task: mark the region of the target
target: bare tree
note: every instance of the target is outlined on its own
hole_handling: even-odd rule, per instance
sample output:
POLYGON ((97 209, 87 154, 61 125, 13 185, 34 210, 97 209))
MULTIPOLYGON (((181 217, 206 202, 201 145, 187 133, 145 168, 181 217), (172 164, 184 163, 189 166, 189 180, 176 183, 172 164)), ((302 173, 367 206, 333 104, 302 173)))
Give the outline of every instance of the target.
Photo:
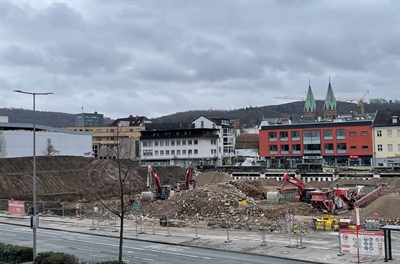
POLYGON ((44 151, 43 150, 43 155, 46 156, 53 156, 59 152, 53 147, 52 142, 50 138, 48 138, 46 143, 46 147, 44 151))
POLYGON ((132 159, 134 151, 134 139, 123 136, 122 127, 116 129, 113 145, 107 150, 108 154, 109 160, 103 160, 104 163, 115 165, 107 168, 103 167, 98 173, 100 175, 91 175, 91 190, 86 192, 91 194, 100 203, 119 219, 120 224, 119 237, 119 262, 122 262, 123 243, 124 221, 127 212, 130 207, 130 202, 133 198, 134 192, 138 190, 140 183, 135 170, 134 171, 134 166, 138 166, 132 159), (119 206, 112 207, 114 203, 109 202, 111 198, 116 198, 119 202, 119 206))
POLYGON ((3 158, 7 156, 7 143, 2 130, 0 130, 0 158, 3 158))

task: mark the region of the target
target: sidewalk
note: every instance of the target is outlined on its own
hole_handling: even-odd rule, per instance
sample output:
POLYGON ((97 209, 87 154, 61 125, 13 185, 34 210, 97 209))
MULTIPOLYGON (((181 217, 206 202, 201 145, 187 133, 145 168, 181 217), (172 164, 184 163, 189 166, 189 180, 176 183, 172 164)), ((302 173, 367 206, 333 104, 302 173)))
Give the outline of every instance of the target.
MULTIPOLYGON (((264 232, 265 238, 263 239, 261 231, 228 230, 220 228, 216 229, 206 228, 198 228, 196 237, 196 229, 191 227, 179 228, 174 227, 166 228, 168 227, 157 228, 153 233, 151 227, 147 226, 146 234, 140 234, 141 229, 139 225, 136 233, 136 225, 134 220, 125 220, 124 231, 124 238, 160 243, 214 249, 283 258, 306 261, 313 263, 357 263, 357 255, 353 254, 345 254, 338 257, 339 249, 338 232, 315 232, 301 236, 294 234, 288 234, 272 233, 268 231, 264 232)), ((40 217, 40 228, 50 229, 112 237, 119 237, 119 233, 118 226, 113 225, 97 228, 97 225, 90 219, 79 220, 74 218, 44 217, 40 217)), ((393 260, 384 263, 384 256, 372 256, 360 255, 360 263, 373 263, 377 264, 390 263, 398 263, 400 260, 400 236, 397 234, 391 238, 395 240, 393 248, 393 260)), ((17 219, 26 219, 26 225, 29 225, 29 216, 16 216, 0 214, 0 223, 17 224, 17 219)))

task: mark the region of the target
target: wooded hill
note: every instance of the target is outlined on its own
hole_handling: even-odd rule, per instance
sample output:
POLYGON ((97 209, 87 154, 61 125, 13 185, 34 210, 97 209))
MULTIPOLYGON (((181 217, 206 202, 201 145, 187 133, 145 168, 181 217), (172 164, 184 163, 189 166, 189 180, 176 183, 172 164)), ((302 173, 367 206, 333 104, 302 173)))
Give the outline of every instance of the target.
MULTIPOLYGON (((287 118, 291 116, 294 121, 299 120, 303 114, 304 102, 299 101, 284 104, 258 107, 249 107, 231 110, 216 110, 212 109, 206 110, 190 110, 185 112, 181 112, 152 119, 154 123, 171 122, 191 122, 200 116, 239 119, 242 126, 251 127, 259 124, 263 118, 287 118)), ((58 112, 46 112, 36 111, 36 124, 52 126, 56 127, 71 126, 75 126, 75 114, 62 113, 58 112)), ((9 122, 18 123, 32 123, 33 117, 33 110, 6 108, 0 108, 0 116, 9 116, 9 122)), ((386 103, 365 103, 365 113, 374 113, 378 110, 387 109, 400 110, 400 103, 396 102, 390 102, 386 103)), ((356 103, 341 102, 337 102, 339 114, 350 114, 351 111, 356 112, 360 112, 360 108, 356 103)), ((323 113, 323 107, 324 101, 316 101, 320 117, 323 113)), ((105 118, 105 124, 110 124, 112 120, 109 118, 105 118)), ((126 116, 133 115, 133 116, 140 115, 140 113, 127 113, 126 116)))

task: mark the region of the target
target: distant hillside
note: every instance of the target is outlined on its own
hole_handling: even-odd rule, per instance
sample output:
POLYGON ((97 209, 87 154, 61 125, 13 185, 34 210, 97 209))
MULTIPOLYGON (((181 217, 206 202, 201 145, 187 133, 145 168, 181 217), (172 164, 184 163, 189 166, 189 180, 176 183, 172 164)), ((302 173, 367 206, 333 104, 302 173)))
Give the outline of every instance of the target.
MULTIPOLYGON (((180 112, 170 115, 152 119, 152 121, 157 123, 166 122, 190 122, 202 115, 209 117, 234 118, 239 119, 242 126, 246 125, 248 127, 259 125, 262 119, 269 117, 269 118, 280 117, 287 118, 291 116, 293 120, 300 120, 304 110, 304 102, 299 101, 280 105, 276 105, 259 107, 248 107, 239 109, 229 110, 193 110, 184 112, 180 112)), ((400 103, 377 103, 373 104, 365 104, 365 113, 374 113, 378 110, 387 109, 400 109, 400 103)), ((360 106, 354 103, 342 102, 337 102, 339 114, 348 114, 352 111, 356 113, 360 113, 360 106)), ((324 101, 316 101, 320 116, 323 116, 323 109, 324 101)))
MULTIPOLYGON (((171 122, 190 122, 202 115, 209 117, 216 117, 236 119, 240 119, 241 125, 249 127, 259 125, 263 118, 283 117, 287 118, 291 116, 293 120, 299 120, 303 114, 304 102, 297 101, 285 104, 259 107, 249 107, 231 110, 191 110, 184 112, 180 112, 170 115, 152 119, 154 123, 171 122)), ((75 126, 75 114, 71 114, 55 112, 44 112, 36 111, 36 124, 47 125, 56 127, 69 126, 75 126)), ((33 117, 33 110, 6 108, 0 108, 0 116, 9 116, 9 122, 22 123, 32 123, 33 117)), ((400 109, 400 103, 389 102, 383 103, 365 104, 365 113, 374 113, 378 110, 387 109, 400 109)), ((337 102, 339 111, 339 114, 348 114, 352 111, 356 112, 360 112, 360 108, 356 103, 341 102, 337 102)), ((316 101, 320 117, 323 113, 323 107, 324 101, 316 101)), ((109 118, 104 119, 105 124, 109 124, 113 121, 109 118)), ((127 113, 126 118, 130 115, 136 116, 136 113, 127 113)))

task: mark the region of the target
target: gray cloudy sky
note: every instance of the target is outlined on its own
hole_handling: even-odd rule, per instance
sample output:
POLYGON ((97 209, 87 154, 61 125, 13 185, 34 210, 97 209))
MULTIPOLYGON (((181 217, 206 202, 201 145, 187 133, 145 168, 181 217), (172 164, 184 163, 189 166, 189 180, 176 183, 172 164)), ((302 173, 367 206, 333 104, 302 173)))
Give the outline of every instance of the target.
POLYGON ((336 97, 347 98, 360 98, 369 90, 369 98, 400 99, 400 0, 354 1, 350 0, 278 1, 161 1, 11 1, 1 0, 1 69, 0 108, 8 107, 32 109, 32 96, 14 93, 15 89, 33 92, 53 92, 54 95, 36 97, 36 110, 74 113, 98 111, 108 117, 117 118, 133 115, 144 115, 150 118, 196 109, 234 109, 250 106, 261 106, 286 103, 291 100, 273 99, 278 96, 304 97, 310 78, 315 98, 325 98, 329 77, 336 97))

